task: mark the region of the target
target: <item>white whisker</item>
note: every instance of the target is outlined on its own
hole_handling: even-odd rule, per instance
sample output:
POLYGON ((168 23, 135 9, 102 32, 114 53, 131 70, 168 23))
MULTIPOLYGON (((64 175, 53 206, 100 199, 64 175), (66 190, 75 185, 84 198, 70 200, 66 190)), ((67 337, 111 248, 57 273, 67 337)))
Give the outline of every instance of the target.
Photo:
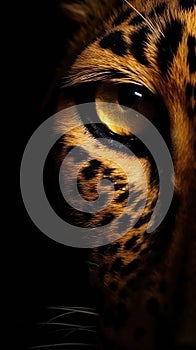
POLYGON ((98 316, 98 313, 95 312, 95 309, 91 308, 77 307, 50 307, 49 309, 53 310, 57 310, 68 311, 68 313, 65 313, 59 316, 56 317, 58 317, 65 316, 72 313, 72 314, 77 313, 89 315, 98 316))
POLYGON ((94 348, 96 347, 95 344, 79 343, 62 343, 60 344, 56 343, 58 344, 53 344, 43 345, 31 347, 31 349, 44 349, 57 347, 61 348, 59 347, 74 346, 79 346, 83 347, 81 346, 92 347, 90 348, 94 347, 94 348))
POLYGON ((77 312, 72 311, 68 311, 66 312, 61 314, 50 319, 48 322, 49 323, 59 319, 63 317, 75 314, 77 312))
POLYGON ((142 15, 143 14, 139 12, 128 0, 124 0, 124 2, 128 4, 142 19, 146 22, 152 31, 152 33, 156 32, 157 30, 156 31, 156 27, 153 26, 152 22, 142 15))
POLYGON ((161 23, 159 17, 156 13, 155 9, 153 8, 154 15, 156 19, 155 25, 157 26, 158 30, 161 34, 164 38, 165 36, 161 29, 161 23))
POLYGON ((59 326, 72 327, 75 329, 84 330, 88 329, 92 327, 93 328, 95 328, 95 326, 89 326, 89 325, 87 326, 75 324, 67 323, 51 322, 43 322, 38 324, 46 326, 47 325, 59 326))

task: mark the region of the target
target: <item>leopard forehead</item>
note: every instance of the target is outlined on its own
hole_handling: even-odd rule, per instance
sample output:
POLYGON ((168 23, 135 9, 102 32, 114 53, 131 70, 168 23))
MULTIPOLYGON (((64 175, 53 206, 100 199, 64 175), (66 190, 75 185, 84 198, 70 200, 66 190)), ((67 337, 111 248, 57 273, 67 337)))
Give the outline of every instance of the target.
MULTIPOLYGON (((196 10, 194 7, 194 1, 145 1, 134 3, 123 2, 124 5, 104 22, 102 31, 91 40, 86 45, 78 56, 73 65, 66 85, 99 80, 105 80, 109 79, 115 82, 135 82, 146 85, 153 92, 167 89, 166 84, 169 80, 171 83, 171 89, 178 90, 178 93, 185 97, 194 95, 195 87, 196 55, 195 51, 196 39, 196 28, 192 25, 195 21, 196 15, 196 10), (172 87, 172 81, 176 85, 172 87)), ((193 110, 193 102, 190 102, 193 110)))

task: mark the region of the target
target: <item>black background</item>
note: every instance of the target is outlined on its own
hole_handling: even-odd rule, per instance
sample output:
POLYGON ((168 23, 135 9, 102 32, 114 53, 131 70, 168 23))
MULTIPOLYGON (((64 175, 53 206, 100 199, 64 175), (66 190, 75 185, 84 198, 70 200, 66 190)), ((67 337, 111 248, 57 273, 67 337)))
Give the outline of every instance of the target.
MULTIPOLYGON (((40 332, 37 331, 37 323, 43 320, 47 320, 47 307, 58 305, 83 305, 91 303, 91 293, 87 280, 87 267, 85 263, 89 252, 63 246, 51 240, 38 230, 32 222, 27 213, 23 204, 19 187, 19 171, 22 155, 29 138, 46 116, 43 107, 43 103, 56 73, 56 68, 62 56, 66 51, 66 42, 72 28, 70 23, 65 19, 60 10, 58 1, 43 1, 27 2, 22 6, 20 15, 21 21, 18 25, 21 46, 17 44, 15 51, 16 61, 12 62, 11 70, 17 70, 19 74, 15 86, 18 93, 17 97, 20 107, 18 114, 14 116, 20 129, 17 134, 17 145, 14 149, 15 158, 17 152, 17 194, 13 207, 14 213, 18 215, 13 221, 12 231, 14 235, 12 260, 11 267, 12 271, 9 290, 9 303, 11 307, 11 322, 14 327, 15 335, 12 334, 14 341, 14 348, 25 349, 32 345, 38 345, 42 342, 40 332)), ((42 341, 47 343, 46 339, 42 341)))

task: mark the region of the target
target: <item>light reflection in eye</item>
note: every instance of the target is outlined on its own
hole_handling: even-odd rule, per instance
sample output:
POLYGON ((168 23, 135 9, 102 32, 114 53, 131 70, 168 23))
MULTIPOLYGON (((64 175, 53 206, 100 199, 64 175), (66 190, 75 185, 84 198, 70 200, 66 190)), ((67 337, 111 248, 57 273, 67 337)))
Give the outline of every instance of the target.
POLYGON ((139 93, 135 91, 134 94, 134 95, 139 97, 142 98, 142 94, 139 93))

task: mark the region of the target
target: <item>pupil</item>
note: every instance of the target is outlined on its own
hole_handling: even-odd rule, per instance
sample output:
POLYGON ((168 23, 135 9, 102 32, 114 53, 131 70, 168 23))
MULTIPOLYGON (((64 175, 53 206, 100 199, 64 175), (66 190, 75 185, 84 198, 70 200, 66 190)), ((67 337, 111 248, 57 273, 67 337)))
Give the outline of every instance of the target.
POLYGON ((122 108, 125 109, 129 108, 133 108, 141 104, 142 102, 143 94, 142 89, 141 87, 136 85, 134 86, 127 86, 125 85, 120 88, 118 96, 118 101, 122 108))

